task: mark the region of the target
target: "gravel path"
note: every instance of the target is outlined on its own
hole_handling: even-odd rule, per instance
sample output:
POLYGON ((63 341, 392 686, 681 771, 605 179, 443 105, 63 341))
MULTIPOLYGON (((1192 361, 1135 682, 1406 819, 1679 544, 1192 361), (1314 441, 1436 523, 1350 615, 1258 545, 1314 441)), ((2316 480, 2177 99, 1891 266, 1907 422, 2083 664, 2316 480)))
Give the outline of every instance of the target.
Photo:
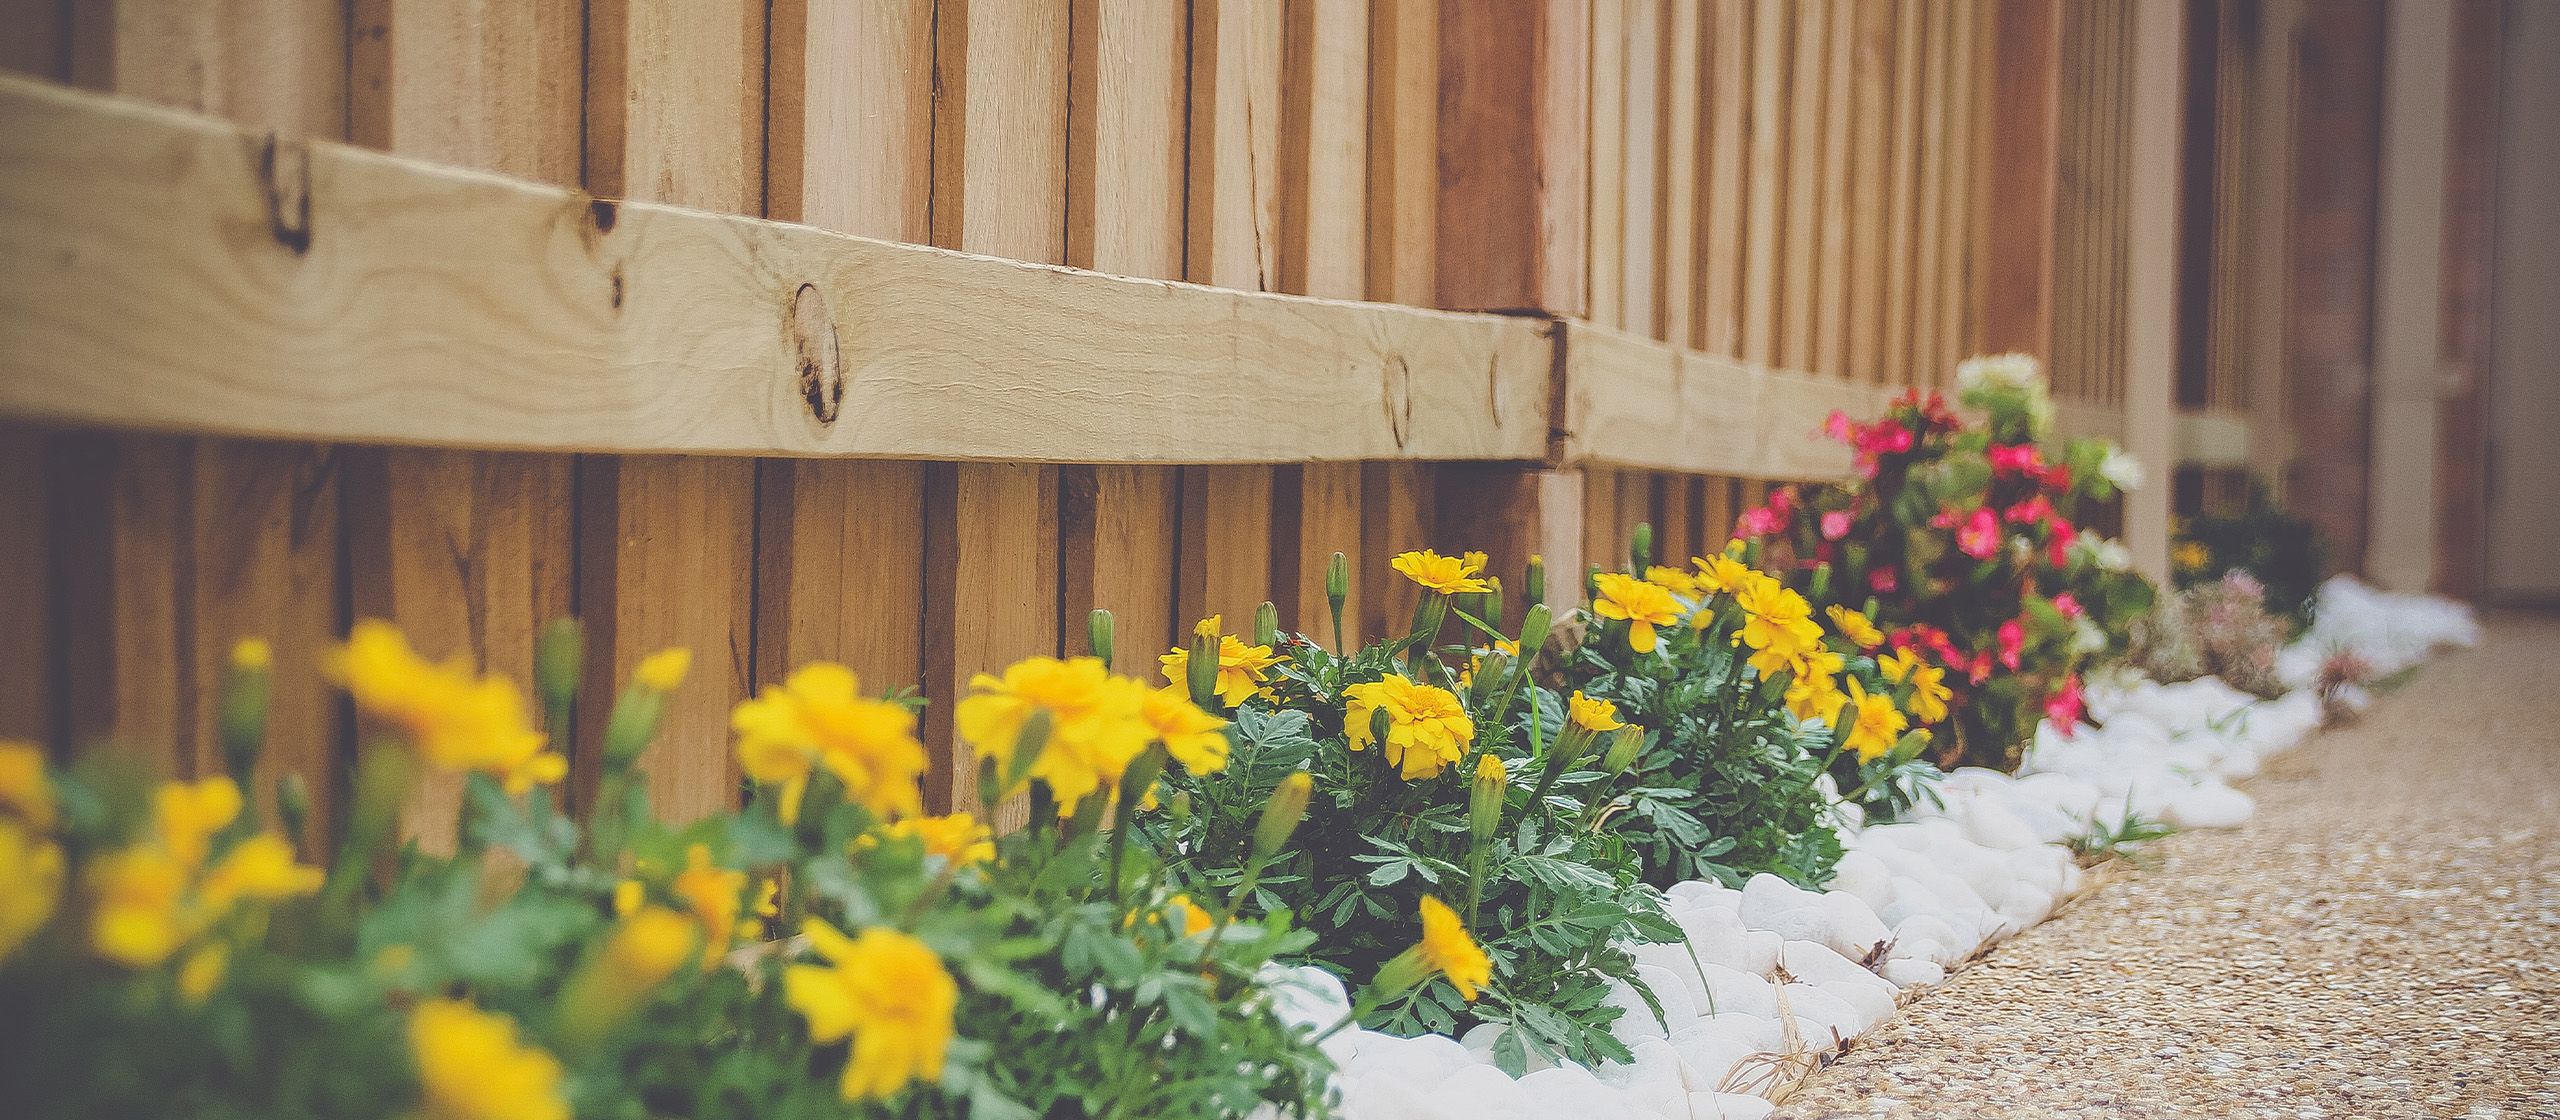
POLYGON ((2316 735, 2244 786, 2260 801, 2260 814, 2239 830, 2178 835, 2151 846, 2157 864, 2113 881, 1925 995, 1790 1097, 1780 1117, 2213 1117, 2330 1120, 2371 1117, 2560 1118, 2560 724, 2560 617, 2493 618, 2485 647, 2441 657, 2355 724, 2316 735))

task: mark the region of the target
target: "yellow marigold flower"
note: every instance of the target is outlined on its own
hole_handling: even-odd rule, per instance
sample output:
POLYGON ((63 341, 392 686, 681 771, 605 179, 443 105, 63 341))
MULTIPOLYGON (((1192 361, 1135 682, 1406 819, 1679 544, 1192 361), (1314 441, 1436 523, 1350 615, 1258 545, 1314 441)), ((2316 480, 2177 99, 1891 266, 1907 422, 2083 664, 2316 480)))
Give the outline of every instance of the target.
POLYGON ((635 879, 626 879, 617 883, 613 896, 613 912, 618 917, 626 917, 637 911, 646 900, 646 889, 643 883, 635 879))
POLYGON ((1676 567, 1660 565, 1650 565, 1643 574, 1645 580, 1680 595, 1695 595, 1698 590, 1697 578, 1689 572, 1676 567))
POLYGON ((1832 621, 1834 629, 1860 649, 1872 649, 1884 642, 1884 635, 1863 613, 1837 605, 1826 608, 1826 615, 1832 621))
POLYGON ((1908 702, 1910 714, 1923 723, 1939 723, 1948 717, 1952 690, 1944 683, 1945 669, 1925 663, 1915 650, 1906 648, 1878 663, 1887 680, 1898 684, 1907 682, 1913 690, 1908 702))
POLYGON ((0 963, 5 961, 50 920, 58 909, 65 879, 65 859, 61 847, 38 834, 20 820, 0 816, 0 963))
POLYGON ((158 846, 144 844, 91 858, 84 874, 91 900, 91 942, 98 955, 129 968, 151 968, 165 961, 193 934, 193 923, 184 911, 190 869, 158 846))
MULTIPOLYGON (((876 836, 919 841, 927 855, 939 857, 963 868, 992 860, 996 856, 991 829, 966 812, 957 812, 943 816, 900 820, 875 829, 876 836)), ((876 847, 879 841, 875 836, 867 835, 856 840, 858 847, 876 847)))
POLYGON ((1852 676, 1849 680, 1849 733, 1845 746, 1857 754, 1861 762, 1871 761, 1889 752, 1909 723, 1902 712, 1895 708, 1889 695, 1867 693, 1858 679, 1852 676))
POLYGON ((1352 685, 1344 690, 1348 701, 1344 722, 1349 750, 1367 750, 1375 738, 1376 712, 1387 712, 1389 727, 1384 750, 1388 763, 1399 767, 1401 776, 1408 781, 1432 778, 1461 758, 1474 733, 1474 724, 1453 692, 1392 674, 1379 681, 1352 685))
POLYGON ((315 893, 322 885, 324 876, 320 868, 296 864, 293 846, 282 837, 272 833, 262 833, 243 838, 228 851, 206 876, 198 891, 203 905, 216 912, 226 911, 238 901, 276 902, 315 893))
POLYGON ((159 839, 170 856, 190 870, 203 866, 212 837, 233 823, 242 807, 242 797, 236 785, 227 777, 214 777, 195 783, 169 782, 155 790, 154 817, 159 839))
POLYGON ((703 936, 701 966, 708 971, 727 953, 741 923, 739 915, 747 879, 746 873, 717 866, 707 845, 698 843, 688 846, 686 869, 675 876, 668 886, 671 894, 687 908, 703 936))
POLYGON ((1436 897, 1425 895, 1421 901, 1420 910, 1423 932, 1419 947, 1424 960, 1435 970, 1445 975, 1465 1000, 1472 1002, 1491 981, 1491 961, 1469 934, 1456 912, 1436 897))
POLYGON ((1603 618, 1629 621, 1629 645, 1636 653, 1649 653, 1657 647, 1656 627, 1676 623, 1681 607, 1670 591, 1658 584, 1649 583, 1623 573, 1601 573, 1596 580, 1598 596, 1592 608, 1594 613, 1603 618))
POLYGON ((813 1042, 827 1044, 851 1036, 851 1050, 842 1076, 841 1093, 847 1101, 878 1100, 894 1094, 911 1081, 939 1079, 943 1068, 957 1002, 957 986, 939 957, 921 941, 903 933, 875 926, 849 938, 826 922, 813 918, 804 923, 803 933, 825 965, 793 964, 784 975, 785 1001, 805 1019, 813 1042))
POLYGON ((401 729, 416 752, 434 767, 451 772, 477 771, 498 778, 510 795, 521 795, 537 784, 553 784, 565 777, 567 764, 564 756, 543 750, 546 736, 531 727, 522 693, 513 681, 497 674, 478 678, 460 658, 438 665, 419 657, 398 627, 373 619, 356 623, 346 643, 332 651, 326 667, 330 676, 348 690, 361 711, 401 729))
POLYGON ((1710 593, 1734 593, 1742 587, 1746 578, 1755 572, 1734 556, 1721 553, 1711 557, 1693 558, 1692 562, 1697 571, 1694 583, 1699 590, 1710 593))
POLYGON ((192 1006, 200 1006, 216 991, 227 972, 229 952, 227 946, 217 942, 195 950, 181 963, 177 976, 177 989, 182 1001, 192 1006))
POLYGON ((1810 617, 1810 606, 1800 595, 1762 573, 1751 572, 1735 595, 1746 619, 1736 640, 1756 651, 1752 663, 1764 676, 1773 675, 1780 667, 1795 662, 1821 646, 1821 629, 1810 617))
POLYGON ((1828 673, 1804 673, 1796 676, 1790 681, 1785 693, 1785 703, 1797 719, 1804 721, 1820 720, 1827 725, 1835 725, 1841 710, 1848 701, 1848 696, 1839 689, 1836 676, 1828 673))
POLYGON ((1399 554, 1391 560, 1390 566, 1423 588, 1439 594, 1482 593, 1491 589, 1486 581, 1476 577, 1485 564, 1485 554, 1471 551, 1462 557, 1448 557, 1427 549, 1399 554))
MULTIPOLYGON (((1269 646, 1247 644, 1238 636, 1221 633, 1219 640, 1219 665, 1216 693, 1221 701, 1230 706, 1238 705, 1253 696, 1261 686, 1265 673, 1281 660, 1269 646)), ((1170 687, 1183 690, 1187 698, 1189 650, 1185 647, 1175 647, 1158 659, 1170 687)), ((1215 630, 1222 626, 1222 616, 1211 615, 1201 624, 1215 630)))
POLYGON ((1568 699, 1568 711, 1571 722, 1592 732, 1610 732, 1626 726, 1619 718, 1614 702, 1604 699, 1589 699, 1577 689, 1568 699))
POLYGON ((1169 754, 1194 775, 1212 774, 1224 769, 1231 746, 1224 731, 1227 721, 1198 708, 1181 687, 1169 686, 1148 692, 1141 713, 1158 740, 1163 742, 1169 754))
POLYGON ((657 692, 675 692, 688 674, 692 660, 692 652, 689 648, 673 647, 656 652, 643 658, 636 668, 634 676, 639 683, 657 692))
POLYGON ((1097 658, 1031 657, 1008 666, 1001 677, 980 673, 970 682, 974 693, 960 701, 954 715, 957 732, 983 756, 995 759, 1000 770, 1009 766, 1020 734, 1035 713, 1047 712, 1051 720, 1049 737, 1032 769, 1032 775, 1047 784, 1062 816, 1071 814, 1084 797, 1115 788, 1125 769, 1157 736, 1145 718, 1147 687, 1132 679, 1112 675, 1097 658))
POLYGON ((0 815, 12 816, 37 831, 49 831, 55 823, 57 811, 44 750, 34 743, 0 739, 0 815))
POLYGON ((1193 902, 1188 894, 1175 894, 1166 904, 1165 911, 1170 919, 1169 925, 1176 931, 1178 936, 1187 937, 1207 932, 1214 924, 1212 916, 1193 902))
POLYGON ((271 644, 264 639, 252 637, 241 639, 234 644, 230 652, 229 662, 234 669, 246 672, 265 671, 272 667, 273 656, 271 644))
MULTIPOLYGON (((651 988, 671 977, 692 955, 703 935, 698 922, 664 907, 646 905, 623 919, 610 936, 602 953, 606 971, 623 991, 651 988)), ((725 944, 725 932, 716 941, 725 944)))
POLYGON ((760 783, 781 785, 781 810, 785 821, 796 820, 799 803, 813 769, 823 767, 843 784, 846 797, 880 818, 921 813, 920 779, 928 763, 912 711, 900 705, 861 696, 857 674, 841 664, 815 661, 792 672, 780 686, 766 686, 757 697, 739 703, 732 711, 731 724, 738 737, 737 753, 745 774, 760 783))
POLYGON ((2189 573, 2201 572, 2210 565, 2210 553, 2206 546, 2196 540, 2179 541, 2172 551, 2173 562, 2179 571, 2189 573))
POLYGON ((484 1012, 465 1002, 439 999, 422 1002, 410 1015, 410 1042, 419 1073, 425 1114, 435 1120, 569 1120, 571 1113, 562 1091, 563 1071, 558 1061, 546 1051, 519 1041, 515 1021, 503 1014, 484 1012))

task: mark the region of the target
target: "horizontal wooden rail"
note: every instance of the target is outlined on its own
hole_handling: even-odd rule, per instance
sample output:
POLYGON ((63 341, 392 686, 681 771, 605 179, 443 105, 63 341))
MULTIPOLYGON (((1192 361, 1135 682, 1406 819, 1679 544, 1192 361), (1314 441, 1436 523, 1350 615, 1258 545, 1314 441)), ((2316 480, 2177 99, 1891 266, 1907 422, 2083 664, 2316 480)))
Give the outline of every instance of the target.
POLYGON ((560 451, 1136 463, 1233 463, 1416 459, 1536 460, 1546 454, 1554 328, 1543 320, 1263 294, 1098 274, 853 237, 811 227, 627 202, 338 145, 287 141, 197 115, 7 77, 0 84, 0 415, 68 423, 332 441, 560 451))
POLYGON ((2246 468, 2252 465, 2254 430, 2247 413, 2226 409, 2185 410, 2178 415, 2174 431, 2174 443, 2178 464, 2208 468, 2246 468))
POLYGON ((1561 460, 1568 465, 1588 464, 1757 478, 1806 479, 1842 476, 1850 465, 1846 448, 1818 437, 1823 420, 1835 408, 1863 418, 1878 413, 1893 394, 1889 388, 1764 368, 1575 320, 1566 325, 1561 460))

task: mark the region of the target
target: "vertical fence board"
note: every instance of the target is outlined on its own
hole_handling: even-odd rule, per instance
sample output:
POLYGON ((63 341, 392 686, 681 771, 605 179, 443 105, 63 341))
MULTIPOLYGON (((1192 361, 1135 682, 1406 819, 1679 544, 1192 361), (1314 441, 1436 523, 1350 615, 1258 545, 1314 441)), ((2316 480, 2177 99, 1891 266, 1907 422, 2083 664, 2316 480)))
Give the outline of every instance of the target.
MULTIPOLYGON (((1068 264, 1126 275, 1177 278, 1182 275, 1187 116, 1188 7, 1180 0, 1079 0, 1071 15, 1073 40, 1069 66, 1068 264)), ((1093 608, 1112 610, 1117 628, 1115 666, 1147 676, 1151 657, 1174 640, 1179 471, 1175 468, 1106 465, 1063 470, 1060 503, 1064 646, 1072 653, 1086 650, 1078 629, 1093 608)))
POLYGON ((1701 27, 1704 11, 1699 3, 1673 2, 1665 31, 1668 56, 1665 91, 1666 112, 1661 277, 1661 338, 1679 347, 1695 347, 1699 306, 1697 250, 1700 246, 1702 108, 1701 68, 1704 48, 1701 27))
POLYGON ((1827 170, 1823 162, 1825 153, 1828 29, 1832 0, 1809 0, 1797 6, 1793 19, 1789 81, 1785 87, 1788 136, 1778 364, 1792 370, 1811 370, 1817 317, 1815 302, 1820 289, 1821 202, 1827 170))
POLYGON ((1665 49, 1664 16, 1661 0, 1627 0, 1625 110, 1624 231, 1620 254, 1625 329, 1649 337, 1661 337, 1662 239, 1664 228, 1664 161, 1666 114, 1663 106, 1665 49))
MULTIPOLYGON (((1405 551, 1438 546, 1456 547, 1455 543, 1438 538, 1434 517, 1440 472, 1433 467, 1410 462, 1376 462, 1364 464, 1363 550, 1351 556, 1351 580, 1364 608, 1359 615, 1346 614, 1345 625, 1355 630, 1348 640, 1357 641, 1362 634, 1379 637, 1404 633, 1418 600, 1419 588, 1386 567, 1391 557, 1405 551)), ((1466 491, 1465 485, 1451 484, 1453 499, 1466 491)))
MULTIPOLYGON (((586 458, 579 467, 580 575, 578 607, 588 629, 588 672, 580 725, 595 729, 638 660, 661 647, 688 647, 696 654, 696 679, 670 703, 658 742, 645 760, 655 809, 673 820, 689 819, 730 807, 736 800, 736 769, 728 747, 728 703, 748 691, 753 672, 751 581, 739 577, 755 568, 755 465, 750 461, 634 456, 586 458)), ((628 0, 592 0, 589 10, 586 166, 591 191, 742 213, 760 212, 764 198, 765 4, 745 0, 667 6, 628 0)))
POLYGON ((1941 220, 1939 269, 1930 279, 1936 288, 1938 318, 1934 367, 1943 378, 1965 354, 1964 333, 1972 290, 1969 282, 1973 173, 1979 162, 1974 153, 1973 130, 1977 83, 1973 72, 1976 0, 1959 0, 1950 6, 1947 50, 1948 72, 1942 95, 1946 120, 1946 140, 1941 153, 1946 179, 1943 200, 1946 211, 1941 220))
POLYGON ((1369 218, 1367 299, 1431 306, 1436 296, 1436 237, 1439 56, 1439 4, 1420 0, 1384 0, 1371 4, 1369 140, 1368 152, 1369 218))
MULTIPOLYGON (((180 775, 220 773, 209 698, 235 638, 264 637, 274 648, 277 668, 268 746, 253 793, 262 795, 282 772, 301 772, 312 786, 314 834, 325 839, 338 811, 343 735, 318 665, 340 626, 337 460, 331 448, 283 443, 114 436, 67 454, 105 467, 106 505, 57 504, 65 648, 70 736, 111 733, 180 775), (129 680, 83 680, 101 660, 129 680)), ((341 139, 347 135, 347 13, 339 3, 301 0, 237 8, 201 0, 152 4, 104 3, 71 9, 70 75, 81 85, 205 112, 291 137, 341 139)))
MULTIPOLYGON (((1283 290, 1322 297, 1360 299, 1366 293, 1367 225, 1371 0, 1301 0, 1291 8, 1287 44, 1283 160, 1283 290)), ((1284 626, 1311 631, 1328 612, 1323 576, 1332 553, 1359 554, 1362 522, 1362 471, 1357 463, 1312 463, 1276 471, 1269 597, 1279 606, 1284 626)))
POLYGON ((1851 96, 1857 34, 1857 5, 1846 2, 1832 5, 1826 43, 1820 224, 1818 235, 1820 270, 1814 294, 1814 336, 1807 369, 1831 376, 1849 375, 1845 359, 1850 282, 1849 254, 1853 228, 1850 198, 1853 183, 1872 179, 1876 169, 1853 162, 1852 136, 1856 126, 1858 109, 1851 96))
MULTIPOLYGON (((496 454, 420 448, 351 451, 345 479, 353 613, 395 622, 430 656, 465 655, 488 670, 531 683, 534 637, 542 623, 571 611, 574 459, 566 455, 496 454)), ((365 0, 352 8, 350 138, 358 144, 559 184, 576 185, 582 177, 583 6, 574 0, 424 6, 365 0)), ((430 851, 450 851, 464 787, 459 774, 427 773, 404 810, 403 831, 430 851)))
POLYGON ((1914 260, 1912 350, 1907 359, 1917 384, 1942 384, 1947 376, 1941 365, 1940 306, 1945 295, 1939 284, 1943 269, 1944 229, 1948 208, 1946 202, 1952 160, 1948 156, 1951 35, 1951 12, 1944 4, 1925 4, 1923 50, 1927 61, 1920 97, 1920 166, 1914 260))
MULTIPOLYGON (((1281 0, 1224 0, 1194 4, 1192 19, 1188 279, 1243 290, 1277 290, 1282 271, 1285 178, 1281 165, 1286 111, 1288 12, 1281 0)), ((1253 609, 1272 593, 1274 471, 1266 466, 1184 467, 1181 482, 1181 554, 1178 572, 1177 632, 1206 615, 1219 614, 1231 628, 1250 627, 1253 609)))
POLYGON ((1632 0, 1594 0, 1590 47, 1592 86, 1589 114, 1589 139, 1591 168, 1589 277, 1590 319, 1605 326, 1627 327, 1626 248, 1630 228, 1627 214, 1629 167, 1633 138, 1629 127, 1627 91, 1630 84, 1627 30, 1632 0))
POLYGON ((1712 0, 1712 26, 1708 29, 1710 59, 1705 78, 1710 137, 1705 152, 1707 213, 1699 292, 1704 303, 1697 346, 1717 355, 1739 355, 1742 330, 1746 199, 1751 45, 1750 11, 1745 0, 1712 0))
POLYGON ((1777 361, 1779 350, 1780 263, 1787 182, 1785 93, 1788 87, 1789 5, 1779 0, 1753 5, 1751 89, 1743 303, 1740 354, 1747 360, 1768 365, 1777 361))
POLYGON ((1921 0, 1896 0, 1894 7, 1894 54, 1891 135, 1891 170, 1887 193, 1887 228, 1881 318, 1880 380, 1889 384, 1921 384, 1911 359, 1915 304, 1913 270, 1918 239, 1919 180, 1924 151, 1920 135, 1920 111, 1926 55, 1922 33, 1923 15, 1921 0))
POLYGON ((10 518, 11 532, 0 535, 0 570, 12 574, 0 587, 0 662, 14 667, 0 678, 0 738, 50 743, 55 742, 54 714, 57 683, 52 624, 54 605, 52 510, 47 507, 53 490, 50 434, 0 425, 0 515, 10 518))
MULTIPOLYGON (((883 239, 922 242, 930 238, 933 132, 931 85, 935 44, 932 0, 784 0, 771 7, 766 207, 769 215, 883 239)), ((758 463, 754 683, 775 684, 800 665, 821 659, 846 664, 875 695, 922 681, 924 469, 920 464, 790 459, 758 463)))
MULTIPOLYGON (((1050 264, 1066 256, 1069 18, 1066 0, 943 0, 936 19, 933 229, 937 245, 1050 264)), ((927 470, 926 693, 934 702, 926 721, 929 747, 948 753, 928 785, 927 802, 945 808, 975 803, 977 773, 967 751, 951 739, 951 711, 972 676, 1029 655, 1055 653, 1059 647, 1057 470, 1036 464, 941 464, 927 470)), ((1019 824, 1018 804, 1001 824, 1019 824)))
POLYGON ((1893 138, 1890 126, 1893 53, 1892 0, 1857 0, 1854 16, 1853 77, 1848 107, 1856 172, 1850 182, 1850 250, 1847 263, 1847 307, 1841 372, 1853 380, 1875 383, 1886 379, 1881 363, 1888 188, 1893 172, 1893 138))

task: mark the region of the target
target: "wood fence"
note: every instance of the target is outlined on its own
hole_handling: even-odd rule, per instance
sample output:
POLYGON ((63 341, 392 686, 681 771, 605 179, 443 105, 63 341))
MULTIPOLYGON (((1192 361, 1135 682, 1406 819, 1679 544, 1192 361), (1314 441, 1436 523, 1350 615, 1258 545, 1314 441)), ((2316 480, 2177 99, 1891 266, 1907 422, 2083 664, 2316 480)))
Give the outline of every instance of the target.
MULTIPOLYGON (((2054 357, 2069 425, 2109 433, 2167 432, 2167 375, 2121 340, 2145 332, 2135 254, 2158 215, 2126 197, 2144 158, 2136 17, 2162 0, 1326 0, 77 0, 28 6, 0 64, 50 81, 0 80, 0 466, 12 581, 0 598, 2 681, 0 733, 147 748, 183 773, 214 764, 207 691, 235 637, 266 635, 279 653, 271 766, 319 774, 324 817, 342 786, 353 721, 311 671, 351 618, 389 617, 433 654, 459 653, 523 678, 542 619, 582 618, 591 658, 588 723, 642 654, 680 644, 699 656, 650 769, 664 810, 693 815, 735 797, 728 703, 807 659, 845 660, 876 690, 919 683, 938 748, 969 676, 1031 652, 1080 651, 1086 611, 1114 610, 1129 671, 1196 617, 1276 601, 1288 626, 1318 626, 1326 557, 1356 559, 1354 626, 1381 634, 1411 607, 1383 558, 1405 547, 1486 548, 1505 573, 1537 551, 1563 572, 1624 555, 1629 525, 1651 521, 1666 553, 1710 550, 1772 481, 1837 475, 1846 457, 1811 435, 1830 408, 1871 411, 1900 386, 1939 386, 1966 353, 2019 347, 2054 357)), ((457 792, 428 794, 415 825, 431 843, 457 792)), ((969 769, 941 767, 935 801, 968 801, 969 769)))

